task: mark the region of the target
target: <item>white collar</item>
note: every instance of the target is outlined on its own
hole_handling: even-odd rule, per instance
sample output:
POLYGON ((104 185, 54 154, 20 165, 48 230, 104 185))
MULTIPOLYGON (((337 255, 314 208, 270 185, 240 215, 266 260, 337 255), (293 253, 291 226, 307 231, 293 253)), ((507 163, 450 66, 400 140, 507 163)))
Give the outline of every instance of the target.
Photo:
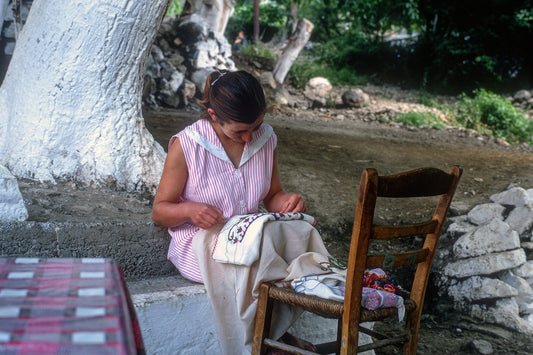
MULTIPOLYGON (((249 143, 245 143, 244 150, 238 168, 242 166, 256 153, 260 150, 269 139, 273 132, 273 128, 265 124, 261 125, 265 128, 261 135, 249 143)), ((218 158, 233 165, 226 152, 223 148, 218 146, 207 138, 202 135, 197 131, 186 128, 185 133, 192 139, 212 154, 218 158)), ((210 128, 214 130, 209 123, 210 128)))

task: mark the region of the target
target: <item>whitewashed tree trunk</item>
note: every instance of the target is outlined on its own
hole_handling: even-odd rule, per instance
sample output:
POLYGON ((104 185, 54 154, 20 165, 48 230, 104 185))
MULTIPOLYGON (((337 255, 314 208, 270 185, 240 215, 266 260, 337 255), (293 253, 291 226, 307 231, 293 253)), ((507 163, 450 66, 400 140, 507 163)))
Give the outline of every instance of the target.
POLYGON ((187 16, 197 14, 206 21, 211 29, 215 32, 222 34, 224 33, 229 19, 234 11, 235 0, 186 0, 184 11, 182 16, 187 16))
POLYGON ((276 81, 281 84, 283 83, 292 65, 305 45, 308 41, 314 27, 313 23, 306 19, 300 19, 295 30, 290 37, 286 46, 283 50, 280 56, 276 62, 273 70, 273 74, 276 81))
POLYGON ((151 46, 168 5, 168 0, 35 0, 19 38, 0 92, 0 165, 4 165, 17 177, 45 181, 70 180, 98 186, 113 185, 130 190, 147 190, 154 192, 160 177, 165 156, 163 149, 146 129, 141 109, 142 79, 151 46))

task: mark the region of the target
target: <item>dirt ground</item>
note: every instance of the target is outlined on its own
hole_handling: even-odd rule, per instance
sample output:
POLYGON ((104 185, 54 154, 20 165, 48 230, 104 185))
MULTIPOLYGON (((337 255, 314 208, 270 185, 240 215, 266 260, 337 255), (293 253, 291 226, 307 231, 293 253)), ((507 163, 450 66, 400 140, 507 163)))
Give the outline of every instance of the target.
MULTIPOLYGON (((402 95, 401 90, 366 87, 366 91, 371 95, 372 103, 364 109, 338 109, 304 110, 275 108, 266 116, 266 122, 273 126, 278 136, 280 173, 286 190, 297 192, 306 198, 309 213, 315 216, 330 252, 341 257, 346 256, 360 175, 364 168, 373 167, 382 175, 425 166, 433 166, 446 170, 455 163, 465 169, 450 211, 453 216, 463 214, 477 204, 489 202, 489 196, 513 185, 528 188, 533 188, 533 153, 529 147, 515 148, 476 133, 452 129, 408 128, 389 123, 379 123, 387 120, 381 118, 406 110, 426 109, 415 103, 410 92, 402 95)), ((79 187, 72 183, 53 185, 40 185, 21 180, 20 187, 32 221, 109 221, 127 218, 150 220, 151 197, 131 195, 120 191, 79 187)), ((472 340, 482 339, 491 343, 494 354, 533 354, 533 339, 496 326, 483 324, 450 310, 445 301, 436 299, 430 294, 421 327, 418 352, 422 354, 447 353, 477 353, 468 347, 472 340)), ((164 110, 143 112, 147 127, 161 145, 165 148, 171 135, 197 119, 200 111, 192 106, 184 110, 164 110)), ((378 217, 384 220, 410 220, 409 209, 417 206, 403 206, 390 203, 378 217)))

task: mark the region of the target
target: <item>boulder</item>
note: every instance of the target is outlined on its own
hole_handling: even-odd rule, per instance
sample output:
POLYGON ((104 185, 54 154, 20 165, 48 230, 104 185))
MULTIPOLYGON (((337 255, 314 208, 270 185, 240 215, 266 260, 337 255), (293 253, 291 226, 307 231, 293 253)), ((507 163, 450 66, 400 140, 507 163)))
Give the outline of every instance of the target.
POLYGON ((342 95, 342 101, 345 106, 355 108, 360 108, 364 106, 369 103, 369 96, 360 89, 356 88, 357 89, 352 89, 345 91, 342 95))
POLYGON ((329 98, 332 90, 332 86, 328 79, 321 77, 315 77, 310 79, 305 88, 304 95, 306 98, 312 102, 312 107, 322 107, 326 105, 329 98))

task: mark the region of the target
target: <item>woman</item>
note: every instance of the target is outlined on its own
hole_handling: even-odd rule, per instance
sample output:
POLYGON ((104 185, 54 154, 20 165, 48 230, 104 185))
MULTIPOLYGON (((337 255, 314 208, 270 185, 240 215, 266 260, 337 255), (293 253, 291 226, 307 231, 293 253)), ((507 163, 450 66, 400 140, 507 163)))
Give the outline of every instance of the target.
MULTIPOLYGON (((269 277, 282 278, 287 274, 284 268, 295 256, 311 250, 327 253, 317 232, 307 223, 300 221, 295 233, 293 228, 290 233, 270 232, 264 234, 276 234, 275 239, 267 256, 261 254, 261 261, 274 257, 287 262, 276 274, 271 266, 258 267, 259 262, 252 267, 218 263, 214 262, 210 256, 215 238, 226 220, 234 216, 258 213, 261 201, 269 212, 306 212, 306 206, 302 196, 285 192, 282 187, 277 164, 277 138, 271 127, 263 122, 266 110, 266 103, 261 84, 250 74, 243 71, 215 71, 207 77, 202 104, 206 107, 201 119, 172 137, 160 184, 154 200, 152 219, 158 225, 167 226, 172 237, 168 254, 169 260, 174 263, 184 277, 193 281, 205 283, 213 308, 221 345, 223 352, 234 354, 249 352, 255 307, 256 286, 265 279, 258 275, 258 269, 269 273, 269 277), (277 248, 294 234, 300 234, 286 251, 277 248), (242 289, 248 290, 239 294, 242 299, 229 304, 227 298, 236 299, 235 294, 242 289), (227 322, 242 324, 228 328, 227 322)), ((290 342, 296 340, 284 334, 284 339, 290 342)))

